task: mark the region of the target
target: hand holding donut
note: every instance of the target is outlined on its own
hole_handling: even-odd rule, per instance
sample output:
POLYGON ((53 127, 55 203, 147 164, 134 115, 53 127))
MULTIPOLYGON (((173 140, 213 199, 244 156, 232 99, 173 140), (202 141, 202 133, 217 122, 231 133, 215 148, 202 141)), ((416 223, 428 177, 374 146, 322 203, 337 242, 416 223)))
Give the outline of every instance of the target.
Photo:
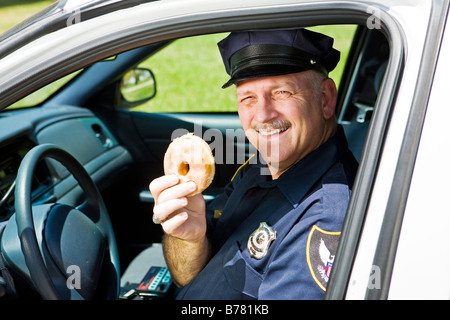
POLYGON ((153 210, 153 220, 158 219, 161 221, 161 226, 166 234, 185 240, 194 241, 199 239, 206 234, 205 202, 201 194, 189 197, 186 196, 196 190, 196 185, 192 181, 181 183, 179 178, 174 175, 165 175, 150 182, 150 190, 155 200, 155 204, 153 210))
POLYGON ((168 147, 164 160, 164 166, 165 176, 153 180, 150 185, 150 190, 155 200, 153 220, 156 223, 162 223, 163 228, 166 233, 181 239, 195 241, 206 234, 205 203, 201 192, 209 186, 213 179, 215 171, 214 164, 214 159, 207 143, 202 139, 191 134, 188 134, 174 140, 168 147))

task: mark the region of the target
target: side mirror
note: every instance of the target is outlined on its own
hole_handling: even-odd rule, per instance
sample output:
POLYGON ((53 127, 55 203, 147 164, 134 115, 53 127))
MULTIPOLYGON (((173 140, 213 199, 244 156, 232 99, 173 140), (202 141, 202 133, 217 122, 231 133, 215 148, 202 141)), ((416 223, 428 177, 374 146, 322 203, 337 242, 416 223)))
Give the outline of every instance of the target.
POLYGON ((151 70, 143 68, 134 68, 125 73, 122 78, 120 84, 120 91, 122 96, 121 107, 125 108, 129 108, 134 107, 143 103, 153 98, 156 94, 156 80, 151 70))

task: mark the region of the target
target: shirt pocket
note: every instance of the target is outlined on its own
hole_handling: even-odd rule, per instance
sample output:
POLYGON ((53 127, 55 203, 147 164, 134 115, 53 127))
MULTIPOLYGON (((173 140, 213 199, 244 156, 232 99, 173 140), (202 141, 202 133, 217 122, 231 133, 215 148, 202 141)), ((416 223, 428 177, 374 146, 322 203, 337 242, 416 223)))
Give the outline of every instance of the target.
POLYGON ((263 279, 262 275, 255 270, 247 261, 241 250, 239 243, 236 242, 235 244, 231 246, 226 255, 224 255, 223 270, 224 276, 229 286, 240 293, 243 299, 258 299, 258 291, 263 279))

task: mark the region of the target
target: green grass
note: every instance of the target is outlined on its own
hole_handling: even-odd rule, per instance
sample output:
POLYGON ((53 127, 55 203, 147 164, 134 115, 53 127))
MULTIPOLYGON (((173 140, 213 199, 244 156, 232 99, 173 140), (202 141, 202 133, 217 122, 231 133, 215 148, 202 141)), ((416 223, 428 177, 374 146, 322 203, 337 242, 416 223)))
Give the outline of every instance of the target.
POLYGON ((235 94, 232 87, 223 91, 221 87, 228 79, 216 43, 226 36, 225 33, 204 36, 187 38, 176 41, 143 63, 141 66, 150 68, 155 74, 157 85, 157 96, 147 103, 136 108, 136 110, 150 112, 161 112, 208 111, 230 111, 235 110, 235 94))
MULTIPOLYGON (((152 70, 155 75, 157 84, 157 94, 152 100, 133 109, 137 111, 152 112, 171 112, 202 111, 215 112, 236 111, 235 89, 233 85, 225 90, 220 88, 228 79, 217 46, 217 42, 224 38, 227 34, 216 34, 204 36, 192 37, 178 40, 154 56, 142 63, 139 67, 146 67, 152 70)), ((0 0, 0 33, 3 32, 52 3, 54 1, 22 0, 0 0)), ((336 68, 330 75, 338 85, 348 53, 355 26, 320 26, 311 29, 330 35, 335 39, 335 48, 341 51, 341 61, 336 68)), ((60 81, 42 88, 38 93, 25 98, 14 105, 16 107, 29 106, 41 102, 64 82, 60 81)))
POLYGON ((28 0, 0 0, 0 34, 26 19, 54 2, 53 0, 34 0, 36 1, 28 0))

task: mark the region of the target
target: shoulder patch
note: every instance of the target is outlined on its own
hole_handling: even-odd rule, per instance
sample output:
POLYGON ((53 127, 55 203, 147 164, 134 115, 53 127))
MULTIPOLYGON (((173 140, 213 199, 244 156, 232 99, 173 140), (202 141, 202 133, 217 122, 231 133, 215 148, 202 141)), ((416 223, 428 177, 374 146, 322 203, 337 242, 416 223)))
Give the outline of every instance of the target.
POLYGON ((312 277, 319 287, 324 291, 326 291, 326 287, 328 282, 338 245, 341 232, 331 232, 323 230, 315 225, 314 224, 309 234, 306 247, 306 253, 307 261, 312 277))

